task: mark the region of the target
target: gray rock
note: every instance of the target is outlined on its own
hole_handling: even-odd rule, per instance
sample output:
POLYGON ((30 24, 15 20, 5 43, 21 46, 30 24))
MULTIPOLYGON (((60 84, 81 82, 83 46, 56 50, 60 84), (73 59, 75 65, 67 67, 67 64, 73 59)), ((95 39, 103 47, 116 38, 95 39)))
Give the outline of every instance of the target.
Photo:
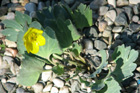
POLYGON ((107 3, 106 0, 93 0, 90 4, 90 8, 94 10, 100 9, 98 8, 102 5, 105 5, 107 3))
POLYGON ((107 26, 107 22, 105 21, 99 21, 98 28, 100 32, 103 32, 107 26))
POLYGON ((110 37, 111 35, 111 31, 109 30, 105 30, 103 33, 103 37, 110 37))
POLYGON ((52 90, 51 89, 53 85, 54 84, 50 83, 48 84, 44 87, 43 92, 47 92, 52 90))
POLYGON ((113 32, 118 33, 123 31, 123 29, 122 31, 123 27, 116 26, 118 27, 114 27, 112 31, 113 32))
POLYGON ((131 21, 133 14, 133 9, 131 7, 127 6, 128 7, 123 7, 125 11, 125 12, 127 15, 129 19, 129 21, 131 21))
POLYGON ((117 16, 115 20, 115 24, 118 25, 127 26, 128 25, 127 18, 125 14, 126 13, 121 12, 123 13, 121 13, 117 16))
POLYGON ((116 8, 117 16, 121 13, 125 11, 124 10, 123 8, 116 8))
POLYGON ((73 4, 75 1, 76 0, 63 0, 68 4, 73 4))
POLYGON ((116 5, 116 0, 107 0, 108 2, 108 4, 112 5, 115 9, 116 5))
POLYGON ((132 18, 132 21, 137 23, 139 21, 139 17, 136 15, 135 14, 132 18))
POLYGON ((116 11, 115 10, 111 10, 107 12, 106 15, 106 16, 112 20, 114 22, 116 18, 116 11))
POLYGON ((87 55, 90 54, 92 56, 96 56, 97 55, 97 51, 94 49, 87 49, 89 50, 85 50, 85 54, 87 55))
POLYGON ((0 93, 6 93, 5 89, 3 87, 1 81, 0 83, 0 93))
POLYGON ((37 83, 31 87, 33 88, 33 89, 35 93, 41 93, 43 90, 43 85, 41 83, 37 83))
POLYGON ((140 0, 129 0, 129 4, 136 4, 140 3, 140 0))
POLYGON ((101 6, 99 10, 99 15, 105 15, 107 12, 109 8, 106 6, 101 6))
POLYGON ((95 40, 94 43, 95 48, 99 50, 103 50, 103 49, 107 48, 106 42, 105 44, 103 41, 99 40, 95 40))
POLYGON ((132 23, 130 25, 129 23, 129 28, 132 32, 136 32, 140 30, 140 24, 132 23))
POLYGON ((138 5, 134 5, 133 8, 134 14, 136 14, 136 15, 140 13, 140 4, 136 4, 138 5))
MULTIPOLYGON (((8 69, 3 68, 1 69, 0 70, 0 76, 4 75, 5 74, 7 73, 5 72, 10 72, 10 70, 8 69)), ((1 92, 0 91, 0 93, 1 93, 1 92)))
POLYGON ((45 6, 45 3, 43 2, 39 2, 38 5, 38 10, 42 10, 45 6))
POLYGON ((16 93, 25 93, 25 90, 22 88, 17 88, 16 91, 16 93))
POLYGON ((6 14, 8 10, 8 8, 3 6, 4 7, 0 7, 0 17, 6 14))
POLYGON ((9 93, 13 93, 11 92, 15 91, 16 87, 15 88, 15 84, 10 83, 6 83, 5 82, 4 87, 9 93))
POLYGON ((6 15, 6 19, 10 20, 15 18, 15 14, 12 12, 8 12, 7 17, 6 15))
POLYGON ((85 50, 92 49, 93 49, 93 42, 92 41, 88 39, 84 39, 83 42, 85 50))
POLYGON ((117 0, 117 6, 121 7, 119 6, 125 6, 129 5, 129 2, 126 0, 117 0))
POLYGON ((74 80, 75 81, 71 82, 71 92, 73 93, 77 93, 75 92, 80 90, 80 83, 78 81, 74 80))
POLYGON ((114 24, 113 23, 113 22, 110 18, 106 17, 105 16, 105 20, 109 26, 114 24))
POLYGON ((98 37, 98 32, 96 27, 91 27, 85 30, 85 36, 90 37, 98 37))
POLYGON ((29 2, 31 3, 27 3, 25 6, 25 10, 30 12, 31 14, 32 11, 36 11, 37 9, 36 5, 34 4, 36 3, 29 2))

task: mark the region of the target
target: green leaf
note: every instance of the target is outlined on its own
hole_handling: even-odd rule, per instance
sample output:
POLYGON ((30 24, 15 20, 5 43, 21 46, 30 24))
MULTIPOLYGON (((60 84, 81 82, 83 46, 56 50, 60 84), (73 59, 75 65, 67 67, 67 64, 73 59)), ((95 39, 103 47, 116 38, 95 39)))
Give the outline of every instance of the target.
POLYGON ((23 14, 24 18, 24 21, 25 19, 27 23, 30 24, 31 24, 32 20, 31 17, 26 14, 23 14))
POLYGON ((3 36, 4 34, 8 40, 16 42, 17 40, 18 31, 17 31, 12 28, 7 28, 2 31, 3 36))
POLYGON ((30 25, 29 27, 33 27, 37 29, 41 29, 42 27, 40 23, 36 21, 33 21, 30 25))
POLYGON ((53 72, 59 75, 62 75, 64 72, 64 67, 60 65, 57 64, 57 66, 54 66, 52 69, 53 72))
POLYGON ((72 16, 72 17, 77 28, 82 29, 85 27, 87 27, 92 26, 93 22, 92 24, 92 11, 89 6, 87 8, 86 5, 82 4, 80 4, 77 9, 78 10, 75 10, 73 15, 72 16))
POLYGON ((45 63, 38 59, 34 57, 26 55, 25 56, 24 54, 25 58, 22 63, 21 66, 21 68, 17 77, 17 80, 19 84, 26 86, 31 86, 35 84, 38 80, 40 75, 43 70, 43 65, 44 67, 45 63))
POLYGON ((35 55, 41 56, 41 57, 49 59, 50 55, 54 53, 59 54, 63 53, 62 52, 62 51, 59 45, 57 38, 56 39, 55 33, 50 27, 46 27, 45 32, 44 30, 43 36, 44 36, 46 40, 46 44, 44 46, 40 46, 39 52, 35 55))
MULTIPOLYGON (((120 85, 118 83, 113 77, 108 78, 105 82, 106 85, 107 85, 107 90, 104 93, 122 93, 120 91, 121 89, 120 85)), ((102 92, 103 93, 103 92, 102 92)))
POLYGON ((132 51, 130 47, 124 47, 124 45, 121 46, 118 46, 115 50, 112 56, 113 60, 115 61, 117 65, 115 69, 112 73, 113 76, 114 74, 115 79, 119 82, 120 82, 124 79, 131 77, 133 74, 134 69, 135 71, 136 65, 137 64, 133 63, 138 57, 138 52, 133 49, 132 48, 132 51))
POLYGON ((101 54, 102 61, 99 67, 97 67, 96 71, 91 74, 90 77, 95 78, 97 74, 99 74, 104 67, 108 64, 107 59, 107 55, 105 51, 106 50, 102 50, 98 52, 101 54))
POLYGON ((73 42, 73 46, 72 51, 76 56, 79 56, 82 51, 82 46, 75 42, 74 44, 73 42))
POLYGON ((12 28, 17 31, 18 30, 19 31, 23 31, 23 27, 18 23, 14 20, 3 20, 5 21, 1 21, 5 24, 6 27, 12 28))

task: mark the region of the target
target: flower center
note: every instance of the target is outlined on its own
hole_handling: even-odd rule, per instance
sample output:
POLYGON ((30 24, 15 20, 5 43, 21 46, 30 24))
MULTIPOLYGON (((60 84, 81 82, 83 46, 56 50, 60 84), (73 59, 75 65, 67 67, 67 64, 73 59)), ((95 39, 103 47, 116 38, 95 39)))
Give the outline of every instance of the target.
POLYGON ((32 33, 30 37, 31 41, 36 41, 37 35, 37 33, 32 33))

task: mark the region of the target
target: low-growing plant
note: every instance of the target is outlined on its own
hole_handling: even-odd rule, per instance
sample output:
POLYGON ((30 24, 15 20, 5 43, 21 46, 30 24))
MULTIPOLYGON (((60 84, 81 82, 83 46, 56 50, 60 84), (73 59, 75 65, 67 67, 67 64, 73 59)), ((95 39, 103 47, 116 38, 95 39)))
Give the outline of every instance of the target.
POLYGON ((81 56, 82 48, 81 44, 78 41, 81 36, 79 32, 83 30, 84 27, 89 27, 93 25, 92 20, 92 10, 87 5, 81 4, 73 11, 66 5, 58 4, 51 7, 49 7, 37 12, 37 17, 33 19, 28 16, 17 11, 15 13, 16 15, 14 20, 4 20, 5 28, 2 32, 6 37, 8 39, 17 43, 17 47, 19 54, 23 57, 20 70, 17 76, 17 81, 22 85, 27 86, 31 86, 38 82, 41 72, 53 70, 52 71, 59 76, 65 76, 65 72, 70 71, 74 68, 74 75, 66 78, 65 81, 68 81, 74 77, 78 76, 81 83, 85 83, 86 86, 90 87, 93 92, 106 93, 119 93, 121 89, 120 84, 123 80, 132 76, 133 72, 136 67, 136 63, 132 63, 138 58, 138 52, 134 50, 129 47, 125 47, 124 45, 117 47, 112 55, 113 63, 116 64, 115 70, 111 71, 111 67, 107 67, 108 64, 106 51, 104 50, 99 51, 102 61, 100 65, 93 70, 90 66, 88 62, 81 56), (90 73, 89 78, 96 82, 90 82, 83 79, 83 78, 78 74, 82 72, 86 72, 90 73), (108 70, 108 74, 104 78, 100 78, 102 70, 106 66, 108 70), (52 69, 47 70, 43 69, 45 64, 54 66, 52 69), (65 54, 68 58, 63 57, 65 54))

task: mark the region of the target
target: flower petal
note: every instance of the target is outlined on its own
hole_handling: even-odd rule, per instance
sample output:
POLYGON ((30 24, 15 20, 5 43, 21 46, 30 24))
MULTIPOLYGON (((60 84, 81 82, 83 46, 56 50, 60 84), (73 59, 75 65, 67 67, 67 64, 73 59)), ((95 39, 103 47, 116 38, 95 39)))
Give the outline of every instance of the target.
POLYGON ((37 41, 39 45, 40 46, 41 46, 45 45, 46 41, 44 37, 42 35, 38 35, 37 37, 37 41))
POLYGON ((32 43, 31 53, 36 54, 39 50, 39 46, 38 42, 35 41, 33 42, 32 43))

